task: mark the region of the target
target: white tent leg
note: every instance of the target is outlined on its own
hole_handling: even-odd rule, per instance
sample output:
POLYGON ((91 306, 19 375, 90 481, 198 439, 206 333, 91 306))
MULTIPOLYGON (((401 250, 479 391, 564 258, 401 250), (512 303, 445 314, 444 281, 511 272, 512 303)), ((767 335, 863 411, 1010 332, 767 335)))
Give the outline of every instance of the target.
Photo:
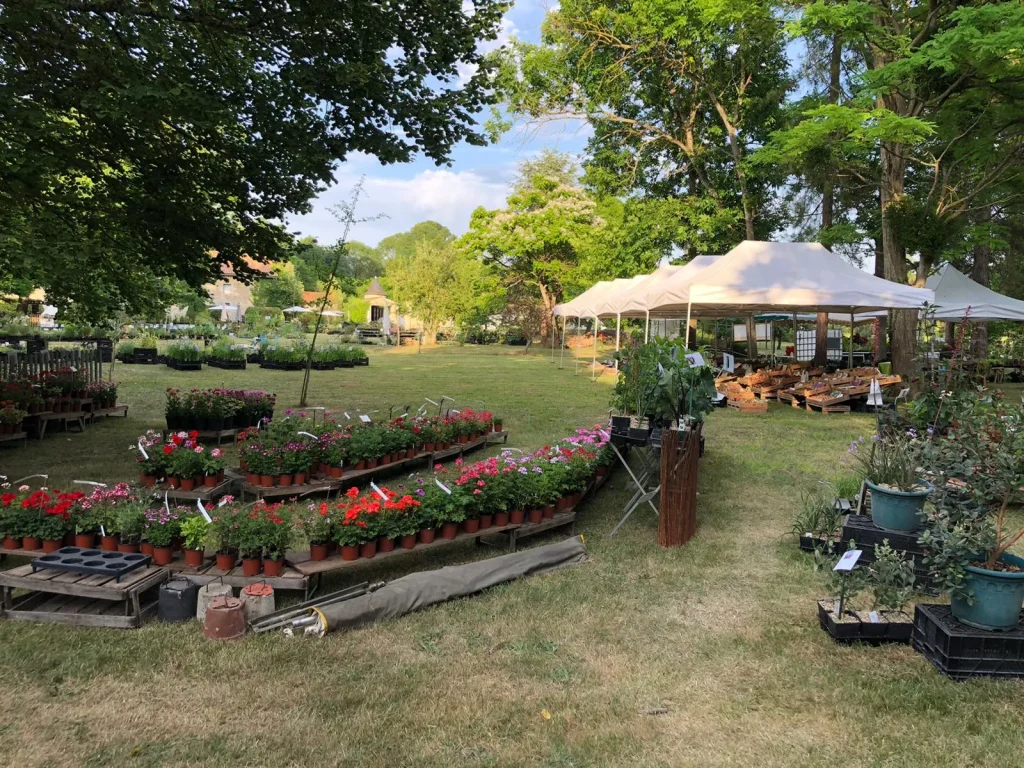
POLYGON ((592 366, 592 381, 596 379, 596 366, 597 344, 597 335, 598 331, 597 326, 597 318, 596 315, 593 319, 593 326, 594 344, 592 366))
POLYGON ((649 311, 646 312, 645 329, 645 335, 644 340, 646 344, 649 340, 650 316, 649 311))
MULTIPOLYGON (((620 342, 621 320, 621 314, 617 314, 616 331, 616 353, 618 353, 620 349, 620 342)), ((618 358, 616 358, 615 365, 616 372, 618 370, 619 364, 618 358)))
POLYGON ((563 316, 562 321, 562 342, 561 349, 559 355, 559 370, 563 369, 563 365, 565 342, 565 329, 567 317, 563 316))
POLYGON ((557 320, 556 316, 552 315, 551 338, 552 336, 551 353, 551 364, 554 360, 555 345, 557 333, 557 320))
POLYGON ((688 351, 689 349, 689 330, 691 314, 691 302, 688 297, 687 310, 685 332, 685 346, 688 351))
POLYGON ((854 313, 851 311, 850 318, 850 338, 848 360, 848 368, 852 371, 854 367, 853 347, 854 343, 854 313))

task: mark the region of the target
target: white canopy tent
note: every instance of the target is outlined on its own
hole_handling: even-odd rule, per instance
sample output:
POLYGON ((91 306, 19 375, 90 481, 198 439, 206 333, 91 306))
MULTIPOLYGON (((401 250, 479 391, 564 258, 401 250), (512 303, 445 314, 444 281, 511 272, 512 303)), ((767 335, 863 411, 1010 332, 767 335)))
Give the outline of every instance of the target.
MULTIPOLYGON (((1006 320, 1024 321, 1024 302, 998 293, 974 281, 946 262, 938 272, 927 279, 926 288, 934 291, 934 311, 928 313, 931 319, 952 322, 962 321, 966 314, 972 321, 1006 320)), ((863 318, 870 319, 881 315, 880 313, 871 313, 863 318)))
POLYGON ((283 309, 282 312, 291 314, 308 313, 314 311, 306 307, 296 306, 292 306, 283 309))

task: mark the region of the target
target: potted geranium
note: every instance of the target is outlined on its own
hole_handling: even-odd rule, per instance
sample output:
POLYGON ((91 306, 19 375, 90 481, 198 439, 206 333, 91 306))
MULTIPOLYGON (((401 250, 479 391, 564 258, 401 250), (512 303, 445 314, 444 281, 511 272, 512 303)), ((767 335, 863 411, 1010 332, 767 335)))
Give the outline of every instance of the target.
MULTIPOLYGON (((236 520, 242 514, 231 507, 225 506, 218 508, 217 513, 214 517, 210 532, 210 536, 214 544, 217 570, 229 571, 233 569, 237 561, 237 531, 236 520)), ((227 496, 228 504, 233 497, 227 496)))
POLYGON ((173 544, 175 537, 179 535, 180 529, 179 512, 162 508, 147 510, 144 515, 145 519, 143 537, 153 549, 153 562, 157 565, 169 565, 173 559, 173 544))
POLYGON ((210 530, 210 524, 200 515, 191 515, 181 522, 180 533, 184 540, 183 547, 186 564, 192 567, 201 567, 204 562, 204 554, 205 542, 210 530))
POLYGON ((286 553, 294 538, 294 525, 287 509, 280 504, 267 507, 264 517, 263 534, 264 538, 263 555, 263 569, 265 574, 270 577, 279 576, 283 573, 286 553))
POLYGON ((204 480, 204 486, 208 488, 216 487, 219 482, 223 479, 225 464, 223 457, 223 451, 219 448, 213 448, 207 451, 203 450, 200 454, 199 464, 201 467, 204 480))
POLYGON ((850 452, 860 467, 860 472, 871 492, 871 517, 875 525, 884 530, 896 532, 913 532, 921 526, 924 504, 932 489, 922 478, 919 466, 920 446, 914 434, 906 433, 882 436, 875 435, 866 448, 863 444, 863 438, 850 445, 850 452))
POLYGON ((47 554, 55 552, 64 546, 64 538, 70 529, 70 523, 67 512, 62 512, 58 507, 45 510, 30 520, 30 535, 42 541, 42 551, 47 554))
POLYGON ((332 519, 330 515, 330 506, 326 503, 322 502, 318 504, 311 504, 309 508, 311 514, 302 521, 302 529, 310 547, 310 559, 314 561, 321 561, 327 558, 328 550, 328 545, 331 539, 332 531, 332 519))
POLYGON ((25 532, 29 526, 27 521, 28 511, 21 507, 18 494, 12 493, 5 493, 0 499, 0 530, 3 534, 3 548, 10 550, 16 550, 22 548, 22 539, 26 534, 25 532))
POLYGON ((22 425, 24 418, 28 415, 26 411, 17 407, 12 401, 6 401, 0 404, 0 435, 18 434, 23 431, 22 425))

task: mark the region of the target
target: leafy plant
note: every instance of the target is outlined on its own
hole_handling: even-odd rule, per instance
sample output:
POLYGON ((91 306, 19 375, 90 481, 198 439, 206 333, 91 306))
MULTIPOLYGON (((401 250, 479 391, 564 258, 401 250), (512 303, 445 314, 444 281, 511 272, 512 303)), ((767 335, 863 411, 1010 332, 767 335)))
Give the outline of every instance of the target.
POLYGON ((201 515, 194 515, 184 520, 180 526, 180 532, 184 539, 184 548, 195 550, 203 549, 205 540, 209 533, 210 525, 201 515))
POLYGON ((831 539, 839 532, 843 516, 835 504, 834 487, 827 484, 818 484, 808 489, 802 489, 799 509, 790 529, 797 536, 802 536, 808 533, 820 538, 831 539))

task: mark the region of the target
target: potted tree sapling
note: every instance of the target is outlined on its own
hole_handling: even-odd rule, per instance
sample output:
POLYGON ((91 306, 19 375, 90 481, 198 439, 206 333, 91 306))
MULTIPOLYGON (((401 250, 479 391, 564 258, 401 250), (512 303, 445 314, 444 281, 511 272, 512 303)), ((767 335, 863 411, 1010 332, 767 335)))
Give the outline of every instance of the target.
POLYGON ((863 438, 851 444, 849 452, 859 466, 861 474, 871 493, 871 515, 873 523, 881 529, 894 532, 907 533, 915 531, 921 527, 925 502, 933 489, 923 478, 919 463, 922 447, 914 432, 873 436, 869 444, 865 445, 863 438))

